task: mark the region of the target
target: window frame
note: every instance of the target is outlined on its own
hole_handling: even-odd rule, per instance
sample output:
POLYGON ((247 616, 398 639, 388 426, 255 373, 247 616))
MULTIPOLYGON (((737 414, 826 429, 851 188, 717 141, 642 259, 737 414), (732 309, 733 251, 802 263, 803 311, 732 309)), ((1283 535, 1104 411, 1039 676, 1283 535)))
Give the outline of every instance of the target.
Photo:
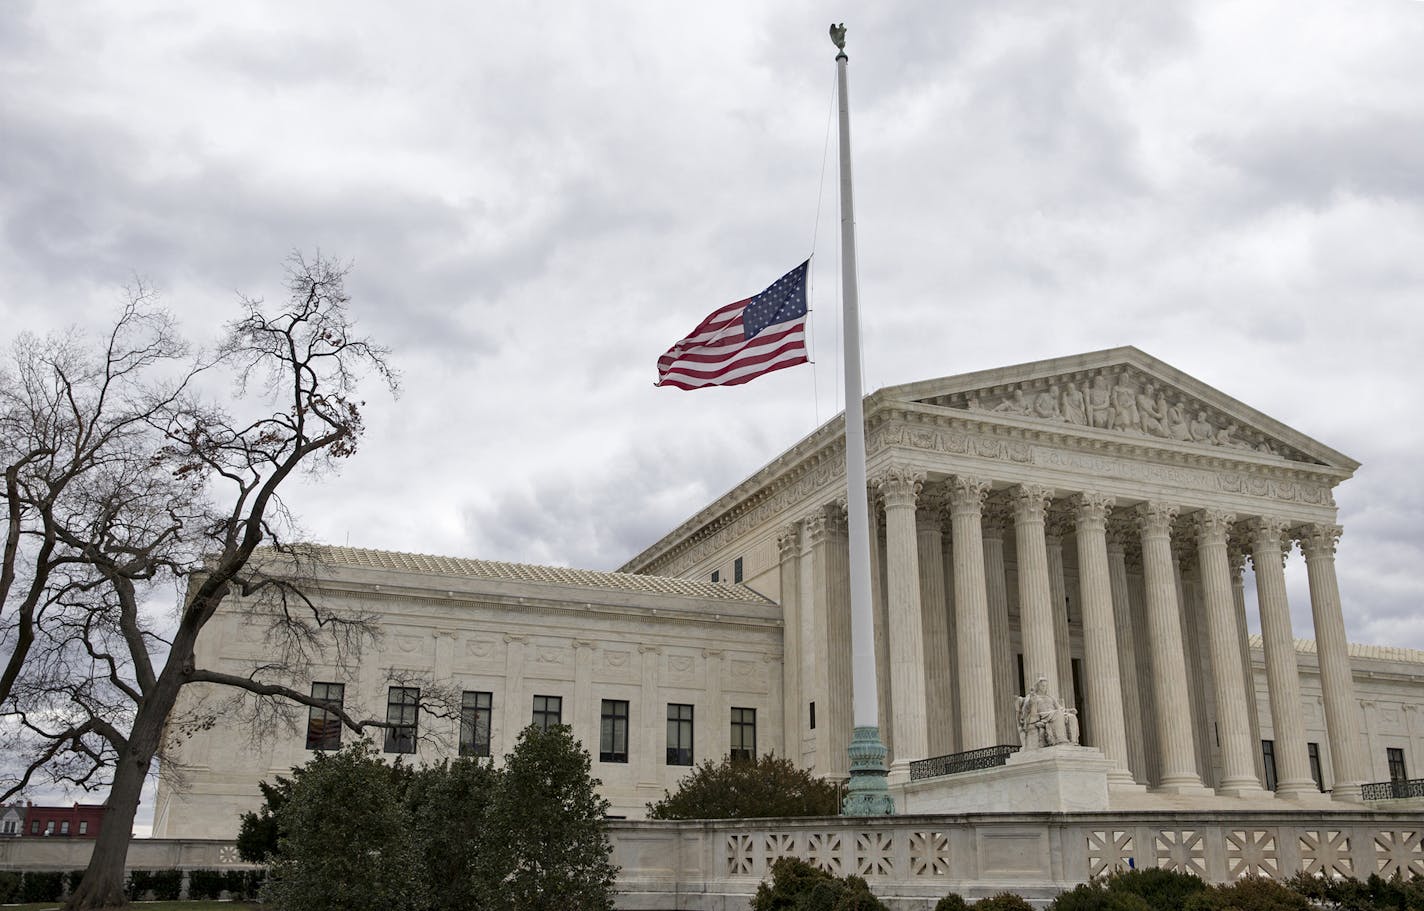
POLYGON ((386 721, 396 726, 385 728, 384 752, 392 754, 416 754, 418 745, 418 736, 420 693, 420 687, 390 686, 388 690, 387 710, 386 721))
POLYGON ((1386 757, 1389 780, 1393 782, 1409 780, 1403 747, 1386 747, 1386 757))
POLYGON ((78 827, 78 835, 83 836, 88 834, 88 820, 80 820, 78 827))
POLYGON ((531 717, 531 725, 543 731, 562 724, 562 696, 535 694, 533 698, 533 705, 531 717), (544 700, 542 709, 539 701, 544 700))
POLYGON ((731 707, 730 725, 729 756, 732 760, 755 761, 757 754, 757 734, 756 707, 737 707, 731 707), (746 746, 748 732, 750 736, 750 749, 746 746))
POLYGON ((734 561, 733 566, 733 582, 739 584, 743 582, 744 578, 744 566, 743 557, 738 556, 734 561))
POLYGON ((460 756, 486 758, 491 756, 492 740, 492 691, 462 691, 458 751, 460 756))
POLYGON ((1265 781, 1263 782, 1267 790, 1276 791, 1278 784, 1278 772, 1276 764, 1274 748, 1275 744, 1273 739, 1261 739, 1261 748, 1265 781))
MULTIPOLYGON (((342 725, 337 715, 328 710, 309 705, 305 749, 315 751, 340 750, 342 725)), ((340 708, 344 706, 344 684, 326 681, 312 681, 311 686, 311 696, 315 699, 321 699, 327 704, 340 708)))
POLYGON ((629 763, 629 729, 630 705, 629 700, 601 699, 600 722, 599 762, 629 763))
POLYGON ((694 704, 667 703, 666 754, 666 766, 693 766, 695 758, 695 708, 694 704), (684 732, 687 740, 684 746, 684 732))
POLYGON ((1312 778, 1320 792, 1326 792, 1324 779, 1323 766, 1321 761, 1320 746, 1318 742, 1307 742, 1307 750, 1309 767, 1312 778))

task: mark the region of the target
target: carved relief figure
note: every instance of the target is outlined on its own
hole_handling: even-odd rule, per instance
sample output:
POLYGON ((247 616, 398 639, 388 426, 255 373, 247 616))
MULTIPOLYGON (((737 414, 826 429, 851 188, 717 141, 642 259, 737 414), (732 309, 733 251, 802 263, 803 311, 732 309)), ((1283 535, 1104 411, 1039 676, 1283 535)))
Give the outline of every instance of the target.
POLYGON ((1192 439, 1190 427, 1186 417, 1186 409, 1182 403, 1178 401, 1173 403, 1166 409, 1168 433, 1173 440, 1188 441, 1192 439))
POLYGON ((1098 373, 1093 379, 1087 394, 1087 405, 1091 426, 1102 429, 1110 429, 1112 422, 1111 391, 1109 384, 1109 379, 1106 374, 1098 373))
POLYGON ((1157 400, 1154 396, 1155 388, 1154 384, 1148 383, 1136 397, 1136 402, 1141 422, 1141 429, 1149 434, 1160 437, 1167 436, 1165 409, 1158 410, 1157 400))
POLYGON ((1118 383, 1112 390, 1112 400, 1113 408, 1112 429, 1119 430, 1141 429, 1141 421, 1137 408, 1135 391, 1125 375, 1120 377, 1118 383))
POLYGON ((1057 390, 1056 385, 1046 389, 1040 390, 1035 397, 1033 408, 1034 417, 1049 420, 1061 420, 1062 416, 1059 409, 1057 390))
POLYGON ((1063 416, 1065 420, 1073 424, 1082 425, 1088 424, 1086 399, 1075 382, 1068 382, 1063 395, 1063 416))
POLYGON ((1066 743, 1075 745, 1079 744, 1079 728, 1076 709, 1066 709, 1059 700, 1048 693, 1048 685, 1045 677, 1039 676, 1032 690, 1025 696, 1016 698, 1017 717, 1023 749, 1030 750, 1066 743))
POLYGON ((1189 429, 1191 439, 1196 442, 1203 443, 1213 442, 1214 434, 1213 428, 1204 411, 1198 410, 1196 419, 1191 422, 1189 429))
POLYGON ((1022 386, 1015 388, 1012 398, 1005 400, 994 408, 994 412, 1021 415, 1028 415, 1032 412, 1026 400, 1022 386))

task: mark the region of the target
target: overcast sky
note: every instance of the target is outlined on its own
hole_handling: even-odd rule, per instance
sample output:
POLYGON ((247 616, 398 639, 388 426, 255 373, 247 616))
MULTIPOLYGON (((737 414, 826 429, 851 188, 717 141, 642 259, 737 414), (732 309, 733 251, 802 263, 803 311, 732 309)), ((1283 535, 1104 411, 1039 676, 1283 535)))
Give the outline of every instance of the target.
MULTIPOLYGON (((310 536, 328 543, 614 569, 840 409, 837 210, 829 21, 847 20, 867 389, 1131 343, 1364 463, 1336 493, 1344 529, 1338 566, 1351 640, 1424 647, 1424 483, 1421 478, 1424 307, 1424 3, 1408 0, 1170 3, 879 2, 861 11, 817 3, 381 4, 7 3, 0 25, 0 339, 23 329, 99 328, 135 273, 153 284, 193 337, 207 342, 233 313, 237 292, 279 298, 282 261, 293 248, 351 259, 353 308, 366 332, 391 346, 405 389, 396 402, 371 389, 365 444, 339 475, 288 494, 310 536), (812 332, 817 362, 737 388, 690 392, 653 388, 655 357, 715 307, 758 291, 813 251, 812 332)), ((1312 635, 1298 554, 1290 576, 1297 635, 1312 635)))

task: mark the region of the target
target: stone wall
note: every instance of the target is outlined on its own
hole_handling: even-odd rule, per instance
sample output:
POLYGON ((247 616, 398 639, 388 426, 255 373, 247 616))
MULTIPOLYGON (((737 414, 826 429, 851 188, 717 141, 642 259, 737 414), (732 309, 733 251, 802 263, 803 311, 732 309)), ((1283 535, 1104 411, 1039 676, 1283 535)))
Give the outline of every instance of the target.
MULTIPOLYGON (((1254 875, 1285 879, 1298 872, 1364 878, 1371 874, 1424 876, 1424 817, 1416 810, 1396 813, 1291 811, 1261 812, 1178 812, 1078 814, 994 814, 692 822, 614 821, 609 825, 615 863, 620 866, 618 907, 630 911, 742 911, 776 858, 798 856, 839 875, 859 874, 897 911, 926 911, 951 890, 971 899, 1009 889, 1042 903, 1061 890, 1113 870, 1159 866, 1193 873, 1213 883, 1254 875)), ((231 841, 138 839, 129 851, 131 868, 214 868, 242 866, 231 841)), ((22 838, 0 840, 0 869, 75 869, 84 867, 92 843, 79 840, 22 838)))

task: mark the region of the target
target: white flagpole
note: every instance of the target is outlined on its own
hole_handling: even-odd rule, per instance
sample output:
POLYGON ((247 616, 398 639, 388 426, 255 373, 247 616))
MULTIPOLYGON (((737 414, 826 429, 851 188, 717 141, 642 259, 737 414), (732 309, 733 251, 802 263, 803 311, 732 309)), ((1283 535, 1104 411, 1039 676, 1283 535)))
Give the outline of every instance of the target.
POLYGON ((836 58, 838 81, 842 283, 844 324, 845 404, 845 439, 852 639, 854 732, 850 748, 851 778, 843 808, 844 815, 886 815, 895 811, 886 786, 885 748, 879 735, 875 653, 869 561, 870 547, 858 311, 858 284, 854 224, 847 75, 848 58, 844 50, 845 24, 831 25, 831 36, 839 51, 836 58))

